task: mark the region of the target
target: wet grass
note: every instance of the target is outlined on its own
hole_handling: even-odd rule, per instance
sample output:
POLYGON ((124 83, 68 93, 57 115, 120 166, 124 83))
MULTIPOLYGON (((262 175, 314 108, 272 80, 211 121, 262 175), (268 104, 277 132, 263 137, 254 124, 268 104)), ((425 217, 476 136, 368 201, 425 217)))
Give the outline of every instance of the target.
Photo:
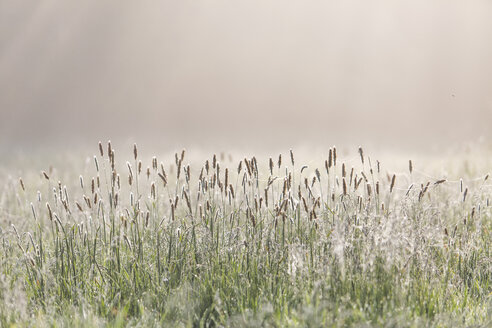
POLYGON ((413 171, 393 173, 363 154, 362 149, 347 161, 337 157, 335 148, 331 148, 319 166, 306 167, 291 153, 274 159, 250 157, 240 160, 214 155, 202 165, 196 159, 189 165, 184 151, 161 165, 155 157, 141 162, 136 148, 132 159, 125 164, 116 162, 113 149, 108 144, 84 169, 80 178, 67 166, 25 176, 23 181, 5 178, 1 201, 0 326, 184 326, 188 327, 243 326, 303 327, 374 326, 414 327, 429 326, 486 326, 492 324, 492 237, 491 184, 485 172, 462 172, 463 180, 449 180, 444 177, 429 178, 413 171), (65 175, 70 181, 58 182, 65 175))

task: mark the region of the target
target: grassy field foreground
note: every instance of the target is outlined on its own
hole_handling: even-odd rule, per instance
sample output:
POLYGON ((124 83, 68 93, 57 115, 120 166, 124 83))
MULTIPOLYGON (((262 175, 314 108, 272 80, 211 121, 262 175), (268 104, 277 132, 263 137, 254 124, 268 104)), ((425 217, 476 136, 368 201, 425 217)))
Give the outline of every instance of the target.
POLYGON ((3 167, 0 179, 0 327, 31 326, 143 326, 189 327, 242 326, 304 327, 371 326, 407 327, 492 326, 492 184, 487 172, 492 166, 490 149, 477 155, 458 154, 452 163, 444 163, 445 171, 409 161, 404 170, 394 171, 356 148, 346 159, 333 147, 327 150, 323 160, 296 158, 295 153, 287 152, 282 156, 234 158, 224 153, 189 161, 185 150, 161 162, 158 158, 140 158, 136 147, 128 161, 118 158, 110 144, 100 145, 96 155, 78 172, 68 164, 42 171, 34 164, 19 177, 16 168, 3 167))

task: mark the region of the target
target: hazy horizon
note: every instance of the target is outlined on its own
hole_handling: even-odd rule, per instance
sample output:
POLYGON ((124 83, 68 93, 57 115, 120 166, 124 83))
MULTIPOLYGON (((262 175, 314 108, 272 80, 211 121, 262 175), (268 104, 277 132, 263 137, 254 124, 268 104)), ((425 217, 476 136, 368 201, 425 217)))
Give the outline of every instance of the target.
POLYGON ((376 144, 389 147, 435 147, 462 142, 492 139, 492 2, 447 0, 379 1, 159 1, 0 1, 0 147, 27 149, 31 147, 68 147, 72 144, 95 144, 99 140, 135 141, 179 149, 184 146, 285 147, 289 145, 376 144))

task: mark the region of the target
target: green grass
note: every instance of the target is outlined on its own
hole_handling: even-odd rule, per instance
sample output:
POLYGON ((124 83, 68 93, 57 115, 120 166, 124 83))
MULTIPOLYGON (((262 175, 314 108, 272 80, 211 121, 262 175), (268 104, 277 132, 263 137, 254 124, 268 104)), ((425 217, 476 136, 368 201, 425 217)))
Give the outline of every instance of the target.
POLYGON ((16 178, 5 178, 0 204, 2 218, 0 222, 0 326, 95 327, 151 326, 206 327, 228 326, 309 327, 369 326, 414 327, 483 326, 492 325, 492 238, 491 183, 482 167, 457 170, 463 177, 463 189, 457 179, 435 184, 442 176, 430 178, 418 173, 403 172, 397 173, 395 186, 391 187, 392 173, 367 157, 351 159, 343 179, 342 158, 335 163, 303 169, 299 158, 292 164, 289 154, 270 168, 268 159, 250 158, 239 161, 209 159, 203 166, 196 159, 189 168, 183 152, 161 166, 149 161, 149 176, 145 162, 139 172, 139 158, 135 157, 126 165, 100 154, 83 169, 83 186, 71 166, 61 167, 43 175, 26 172, 22 186, 16 178))

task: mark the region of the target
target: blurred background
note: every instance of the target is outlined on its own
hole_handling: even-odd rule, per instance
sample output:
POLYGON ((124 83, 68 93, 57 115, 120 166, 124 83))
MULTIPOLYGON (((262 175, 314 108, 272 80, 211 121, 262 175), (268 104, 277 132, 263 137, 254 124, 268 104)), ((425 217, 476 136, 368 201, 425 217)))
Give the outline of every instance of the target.
POLYGON ((433 150, 456 143, 492 140, 492 1, 484 0, 224 0, 134 1, 114 0, 54 1, 0 0, 0 146, 3 150, 60 149, 64 151, 89 144, 96 151, 97 141, 110 139, 121 144, 136 142, 168 149, 179 149, 183 147, 266 148, 370 144, 388 148, 433 150))

